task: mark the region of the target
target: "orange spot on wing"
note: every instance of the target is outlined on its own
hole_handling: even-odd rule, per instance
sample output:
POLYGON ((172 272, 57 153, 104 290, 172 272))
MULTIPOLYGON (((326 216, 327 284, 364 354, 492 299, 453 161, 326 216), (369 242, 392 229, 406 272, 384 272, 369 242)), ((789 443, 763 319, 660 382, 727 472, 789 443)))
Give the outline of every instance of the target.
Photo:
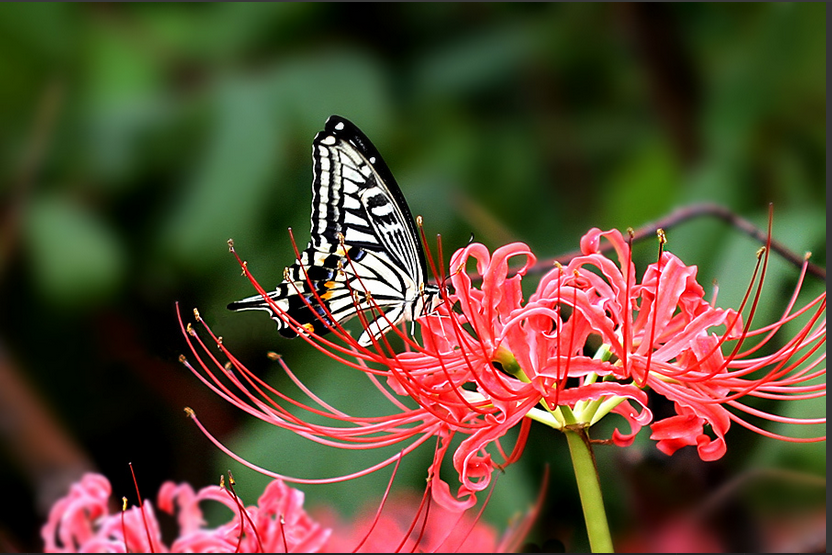
POLYGON ((328 290, 319 296, 324 300, 329 300, 332 296, 334 292, 333 290, 337 285, 335 281, 329 281, 324 284, 324 287, 328 290))

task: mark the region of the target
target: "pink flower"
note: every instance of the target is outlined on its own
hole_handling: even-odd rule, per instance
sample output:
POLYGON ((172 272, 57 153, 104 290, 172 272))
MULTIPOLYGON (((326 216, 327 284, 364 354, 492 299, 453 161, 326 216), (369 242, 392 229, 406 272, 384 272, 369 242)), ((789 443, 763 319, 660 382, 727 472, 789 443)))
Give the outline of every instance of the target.
POLYGON ((195 493, 190 485, 167 482, 160 489, 157 500, 159 510, 176 516, 180 535, 168 546, 163 540, 152 502, 146 501, 142 508, 133 507, 111 515, 109 502, 111 487, 106 477, 88 472, 79 482, 72 485, 69 494, 55 503, 41 532, 45 552, 283 552, 291 551, 308 552, 320 550, 331 533, 311 519, 303 510, 303 493, 276 480, 270 483, 255 505, 243 509, 225 488, 210 485, 195 493), (230 521, 215 528, 207 528, 199 504, 209 500, 226 505, 234 515, 230 521))
MULTIPOLYGON (((658 440, 658 448, 669 456, 685 445, 695 445, 702 460, 716 460, 726 453, 725 435, 733 422, 767 436, 797 442, 822 440, 826 438, 790 438, 768 432, 749 421, 749 415, 774 422, 801 424, 823 424, 826 419, 790 419, 756 409, 747 403, 754 398, 796 401, 825 396, 825 379, 826 292, 796 311, 794 307, 805 273, 805 265, 793 295, 781 319, 767 326, 753 330, 750 325, 760 296, 759 286, 749 312, 749 323, 744 326, 738 310, 716 308, 704 300, 704 290, 696 281, 696 266, 686 266, 674 255, 664 251, 658 263, 650 265, 640 283, 635 283, 628 245, 617 231, 601 232, 594 228, 580 243, 586 256, 575 258, 565 271, 595 265, 605 279, 589 278, 595 283, 585 291, 591 296, 574 308, 589 314, 592 310, 592 332, 598 334, 616 359, 613 375, 620 382, 628 381, 641 388, 648 388, 674 402, 677 415, 651 423, 652 439, 658 440), (782 346, 772 346, 770 354, 760 355, 784 325, 799 318, 807 320, 802 328, 782 346), (630 272, 623 272, 615 265, 602 263, 598 248, 600 237, 606 237, 615 247, 621 267, 630 268, 630 272)), ((765 273, 767 250, 761 274, 765 273)))
POLYGON ((494 528, 468 512, 453 512, 412 496, 398 495, 380 506, 367 511, 354 523, 344 523, 326 509, 321 517, 333 523, 331 527, 309 517, 303 509, 304 494, 278 480, 270 482, 256 504, 245 508, 225 487, 209 486, 196 493, 189 484, 164 483, 157 494, 158 509, 176 517, 180 533, 169 545, 163 542, 152 502, 111 514, 110 507, 111 485, 105 476, 89 473, 72 486, 68 495, 55 503, 41 532, 45 552, 174 552, 178 553, 231 552, 387 552, 440 551, 501 552, 514 549, 525 535, 539 506, 500 538, 494 528), (207 528, 199 503, 213 500, 228 507, 234 515, 230 521, 215 528, 207 528))
MULTIPOLYGON (((305 389, 314 405, 290 399, 249 372, 205 326, 229 362, 221 364, 189 325, 185 336, 202 372, 185 363, 211 390, 256 417, 323 444, 346 448, 368 448, 401 445, 401 453, 353 475, 321 480, 286 479, 321 482, 348 479, 386 466, 436 436, 435 459, 429 470, 429 486, 435 499, 447 509, 463 510, 476 504, 476 494, 490 486, 492 473, 516 460, 522 452, 532 419, 558 429, 587 428, 612 412, 624 418, 628 430, 615 430, 610 440, 619 446, 628 446, 643 426, 650 425, 658 448, 669 455, 685 445, 695 445, 702 460, 718 459, 726 452, 725 435, 733 421, 767 436, 794 441, 818 441, 826 438, 791 439, 765 431, 749 421, 749 417, 799 424, 825 423, 825 418, 799 420, 766 413, 747 404, 750 398, 801 400, 825 395, 825 293, 794 311, 803 275, 781 320, 754 330, 740 318, 746 303, 737 310, 717 308, 704 300, 704 289, 696 282, 696 270, 666 251, 637 279, 629 245, 618 232, 592 229, 581 240, 582 255, 544 274, 528 301, 523 300, 521 281, 535 258, 527 246, 516 242, 489 253, 483 245, 473 243, 452 255, 449 278, 454 292, 442 291, 442 304, 431 314, 420 319, 421 343, 396 330, 405 342, 406 352, 393 352, 385 336, 365 349, 338 325, 332 330, 341 343, 305 332, 300 325, 284 315, 307 342, 350 367, 364 372, 372 384, 391 404, 391 414, 371 418, 350 416, 334 409, 305 389), (647 389, 674 402, 677 415, 656 421, 648 405, 647 389), (455 437, 462 437, 451 455, 460 485, 455 495, 438 470, 455 437), (783 325, 799 318, 808 320, 799 332, 783 346, 767 346, 783 325), (288 412, 287 403, 328 418, 332 425, 313 424, 288 412), (500 442, 508 430, 519 425, 519 440, 509 451, 500 442), (601 237, 613 243, 618 264, 599 251, 601 237), (472 261, 483 282, 477 288, 465 270, 472 261), (509 271, 509 259, 522 257, 520 268, 509 271), (415 399, 417 408, 406 407, 398 397, 415 399)), ((283 477, 241 460, 212 438, 229 455, 274 477, 283 477)), ((243 269, 258 291, 269 299, 242 262, 243 269)), ((281 359, 280 365, 298 385, 303 386, 281 359)), ((748 313, 751 322, 759 297, 759 289, 748 313)))
POLYGON ((529 518, 516 527, 499 536, 495 528, 481 520, 470 511, 455 512, 436 504, 425 507, 415 495, 400 494, 387 501, 380 514, 376 507, 369 506, 353 521, 345 523, 336 518, 318 517, 325 521, 332 521, 333 533, 321 551, 334 553, 355 552, 384 553, 441 552, 496 553, 515 552, 525 535, 531 522, 529 518))

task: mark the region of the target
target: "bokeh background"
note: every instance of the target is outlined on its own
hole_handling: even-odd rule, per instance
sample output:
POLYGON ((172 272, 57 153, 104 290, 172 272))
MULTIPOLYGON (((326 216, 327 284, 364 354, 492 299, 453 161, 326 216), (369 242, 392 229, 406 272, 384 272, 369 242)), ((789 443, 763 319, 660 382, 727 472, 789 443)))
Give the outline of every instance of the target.
MULTIPOLYGON (((225 246, 230 237, 263 285, 277 284, 292 257, 287 227, 305 244, 309 227, 312 139, 331 113, 352 119, 377 145, 430 236, 440 233, 446 254, 475 237, 492 249, 514 239, 527 242, 542 259, 573 250, 588 227, 636 228, 698 201, 717 202, 762 227, 774 202, 774 233, 788 248, 826 267, 826 4, 440 4, 356 5, 236 4, 6 4, 0 6, 0 472, 0 547, 5 551, 41 550, 38 531, 49 506, 83 470, 96 469, 113 481, 114 495, 135 498, 127 462, 133 462, 143 494, 151 498, 165 479, 209 485, 230 467, 244 499, 254 500, 266 479, 219 454, 181 412, 190 405, 215 434, 257 464, 288 474, 322 478, 362 467, 382 454, 344 455, 263 426, 215 398, 176 361, 186 348, 175 317, 175 303, 199 311, 238 357, 280 387, 288 387, 265 352, 278 351, 311 388, 346 410, 380 411, 360 377, 311 352, 304 343, 280 339, 264 313, 227 313, 225 304, 253 293, 225 246)), ((727 457, 705 464, 688 448, 669 458, 657 452, 646 431, 628 448, 598 447, 597 455, 615 540, 620 550, 810 551, 825 548, 825 444, 790 444, 762 438, 736 426, 729 432, 727 457)), ((536 498, 547 462, 552 476, 544 507, 527 549, 578 551, 588 549, 564 437, 535 425, 524 457, 501 476, 484 518, 501 529, 536 498)), ((702 217, 668 229, 669 249, 700 269, 701 284, 719 281, 721 305, 737 306, 751 276, 757 243, 719 220, 702 217)), ((376 503, 390 475, 388 471, 336 486, 305 486, 308 507, 332 507, 348 517, 366 502, 376 503)), ((781 312, 798 271, 776 258, 767 280, 760 324, 781 312)), ((429 447, 402 464, 395 487, 423 489, 429 447)), ((793 415, 826 415, 822 402, 775 409, 793 415)), ((639 244, 639 269, 655 259, 655 240, 639 244)), ((825 290, 823 279, 809 278, 807 295, 825 290)))

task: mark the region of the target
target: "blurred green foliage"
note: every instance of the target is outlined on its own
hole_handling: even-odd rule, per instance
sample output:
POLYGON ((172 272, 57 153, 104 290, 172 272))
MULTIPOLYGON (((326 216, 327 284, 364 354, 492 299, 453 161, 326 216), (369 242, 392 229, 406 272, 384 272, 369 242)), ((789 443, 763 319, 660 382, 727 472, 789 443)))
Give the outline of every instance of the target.
MULTIPOLYGON (((541 259, 575 249, 589 227, 637 227, 696 201, 717 202, 764 227, 769 203, 774 203, 774 235, 798 254, 811 249, 815 263, 826 266, 826 4, 412 4, 378 5, 302 4, 4 4, 0 5, 0 307, 0 345, 75 441, 114 482, 116 495, 130 494, 127 461, 135 462, 144 492, 152 492, 166 478, 208 484, 230 464, 180 415, 183 405, 193 406, 219 436, 257 463, 283 473, 322 478, 357 469, 381 457, 314 450, 307 442, 253 422, 200 387, 175 360, 186 347, 175 320, 175 301, 187 312, 195 305, 241 360, 283 387, 285 379, 270 369, 265 350, 278 350, 300 376, 332 403, 360 399, 367 384, 330 361, 309 354, 306 344, 282 340, 264 314, 227 314, 225 304, 253 293, 225 247, 229 237, 265 287, 277 282, 293 257, 286 229, 292 227, 301 246, 307 241, 311 175, 310 141, 331 113, 350 118, 372 139, 397 177, 414 214, 423 214, 429 236, 440 233, 446 256, 473 237, 493 248, 513 239, 527 242, 541 259)), ((627 507, 639 499, 626 472, 648 463, 695 474, 705 487, 765 463, 819 473, 825 466, 824 447, 778 443, 738 429, 730 431, 728 457, 708 467, 689 457, 661 458, 645 434, 627 452, 598 449, 612 521, 618 532, 646 523, 627 507)), ((545 462, 553 473, 546 511, 534 542, 557 538, 573 551, 587 548, 564 441, 547 430, 534 430, 524 459, 501 477, 485 518, 501 526, 536 497, 545 462)), ((751 276, 757 244, 726 225, 702 218, 668 230, 670 250, 700 269, 700 283, 719 280, 721 305, 736 306, 751 276)), ((39 483, 10 449, 0 451, 0 468, 12 484, 0 513, 0 538, 22 550, 37 550, 39 483)), ((334 503, 347 513, 380 495, 389 473, 359 482, 306 488, 310 505, 334 503)), ((796 277, 795 269, 779 261, 767 280, 767 318, 775 317, 796 277)), ((422 487, 429 448, 404 465, 398 483, 422 487)), ((238 469, 234 473, 244 497, 253 499, 264 478, 238 469)), ((655 258, 655 243, 639 246, 639 269, 655 258)), ((727 550, 757 550, 763 546, 742 535, 727 550)), ((740 496, 730 510, 753 513, 740 496)))

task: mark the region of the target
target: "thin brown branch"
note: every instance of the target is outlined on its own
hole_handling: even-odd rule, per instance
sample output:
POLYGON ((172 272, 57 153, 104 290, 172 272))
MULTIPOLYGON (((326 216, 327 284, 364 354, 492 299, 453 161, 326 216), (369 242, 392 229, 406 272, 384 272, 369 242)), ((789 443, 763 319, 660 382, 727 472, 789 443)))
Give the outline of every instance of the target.
MULTIPOLYGON (((677 209, 664 218, 644 225, 634 233, 634 242, 647 237, 654 237, 658 228, 669 229, 686 221, 703 216, 714 216, 745 233, 762 244, 766 244, 767 238, 766 233, 747 220, 739 216, 726 207, 712 203, 699 203, 677 209)), ((573 258, 580 255, 581 251, 575 250, 558 256, 551 259, 540 261, 528 270, 528 273, 540 273, 548 271, 555 262, 566 263, 573 258)), ((771 250, 776 253, 792 264, 799 268, 804 264, 804 257, 793 252, 779 242, 771 238, 771 250)), ((806 272, 826 280, 826 269, 809 262, 806 272)), ((607 243, 601 245, 602 252, 612 250, 612 246, 607 243)))

